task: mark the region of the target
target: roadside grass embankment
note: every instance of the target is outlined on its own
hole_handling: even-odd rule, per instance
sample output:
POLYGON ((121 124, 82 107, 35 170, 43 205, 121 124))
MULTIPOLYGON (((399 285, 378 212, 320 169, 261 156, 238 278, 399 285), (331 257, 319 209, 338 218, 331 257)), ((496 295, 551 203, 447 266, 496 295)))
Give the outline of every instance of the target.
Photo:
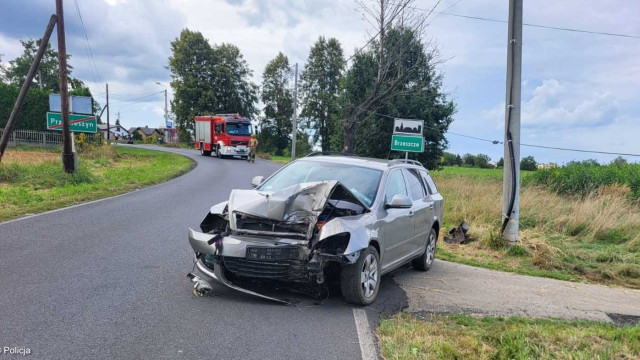
POLYGON ((492 317, 475 317, 468 315, 429 315, 419 318, 414 315, 398 314, 388 319, 384 319, 377 330, 377 334, 382 357, 386 359, 636 359, 640 358, 640 327, 621 327, 611 324, 587 321, 574 321, 550 319, 533 319, 517 317, 504 318, 492 317))
MULTIPOLYGON (((613 175, 594 177, 588 180, 584 174, 593 170, 574 169, 530 172, 522 173, 523 186, 521 190, 520 221, 520 244, 508 245, 500 236, 502 205, 502 170, 450 168, 432 172, 439 189, 445 198, 445 217, 443 229, 448 230, 466 220, 470 225, 470 242, 465 245, 452 245, 441 242, 438 251, 439 258, 471 265, 536 276, 541 276, 573 281, 584 281, 603 284, 640 288, 640 205, 627 180, 635 178, 640 170, 636 165, 629 165, 629 169, 620 170, 630 175, 618 177, 616 182, 611 180, 613 175)), ((614 175, 614 170, 601 169, 602 173, 609 171, 614 175)))
POLYGON ((0 165, 0 221, 4 221, 22 216, 46 211, 83 202, 121 194, 141 187, 159 183, 182 174, 190 169, 192 161, 185 157, 165 152, 125 147, 98 146, 90 148, 79 154, 79 168, 75 174, 67 174, 62 171, 60 149, 46 150, 36 148, 22 147, 7 150, 0 165))

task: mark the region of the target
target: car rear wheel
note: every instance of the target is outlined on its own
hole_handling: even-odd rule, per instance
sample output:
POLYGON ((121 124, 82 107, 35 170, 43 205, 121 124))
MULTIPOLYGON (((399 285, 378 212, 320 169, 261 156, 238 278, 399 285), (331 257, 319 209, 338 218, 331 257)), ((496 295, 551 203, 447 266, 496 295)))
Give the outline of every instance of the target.
POLYGON ((352 264, 343 265, 341 273, 341 288, 343 296, 347 302, 357 305, 365 306, 374 302, 377 296, 379 290, 381 269, 378 252, 374 247, 370 246, 360 254, 356 263, 352 264))
POLYGON ((436 247, 437 239, 437 233, 433 227, 430 232, 427 240, 427 244, 424 253, 420 257, 413 260, 412 263, 413 268, 419 270, 424 271, 428 271, 431 267, 435 258, 436 247))
POLYGON ((212 151, 205 151, 204 148, 204 144, 202 143, 200 143, 200 154, 203 156, 210 156, 211 152, 212 151))

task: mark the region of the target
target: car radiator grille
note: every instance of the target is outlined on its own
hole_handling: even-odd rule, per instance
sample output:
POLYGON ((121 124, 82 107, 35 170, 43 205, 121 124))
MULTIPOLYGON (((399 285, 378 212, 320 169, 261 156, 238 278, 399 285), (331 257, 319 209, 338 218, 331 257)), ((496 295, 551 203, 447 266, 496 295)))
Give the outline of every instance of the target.
POLYGON ((291 280, 304 277, 304 271, 305 267, 303 261, 297 260, 262 261, 249 260, 242 258, 224 256, 223 260, 225 268, 230 272, 238 276, 244 277, 283 280, 291 280))

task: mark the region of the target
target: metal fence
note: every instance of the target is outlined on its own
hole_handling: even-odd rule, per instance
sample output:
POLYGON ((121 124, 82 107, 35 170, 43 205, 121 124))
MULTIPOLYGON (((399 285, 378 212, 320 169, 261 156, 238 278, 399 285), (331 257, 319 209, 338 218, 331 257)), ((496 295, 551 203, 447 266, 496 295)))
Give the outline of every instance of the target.
MULTIPOLYGON (((46 147, 60 145, 62 144, 62 134, 58 132, 46 131, 24 130, 14 130, 10 135, 9 140, 9 144, 13 146, 20 144, 27 144, 46 147)), ((4 134, 4 129, 0 128, 0 136, 4 134)))

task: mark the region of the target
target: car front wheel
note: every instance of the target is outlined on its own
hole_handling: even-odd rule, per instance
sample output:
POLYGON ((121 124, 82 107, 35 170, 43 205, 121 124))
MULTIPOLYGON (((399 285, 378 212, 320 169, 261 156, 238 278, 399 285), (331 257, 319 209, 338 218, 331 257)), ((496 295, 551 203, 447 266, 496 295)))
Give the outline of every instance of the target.
POLYGON ((351 264, 343 265, 341 273, 341 288, 343 296, 347 302, 357 305, 368 305, 374 302, 378 293, 380 282, 380 276, 381 272, 380 267, 379 255, 377 251, 374 247, 370 246, 362 252, 355 264, 351 264))
POLYGON ((433 227, 428 235, 427 244, 424 253, 420 257, 413 260, 412 263, 413 268, 419 270, 424 271, 428 271, 431 267, 435 258, 437 235, 436 231, 433 227))

